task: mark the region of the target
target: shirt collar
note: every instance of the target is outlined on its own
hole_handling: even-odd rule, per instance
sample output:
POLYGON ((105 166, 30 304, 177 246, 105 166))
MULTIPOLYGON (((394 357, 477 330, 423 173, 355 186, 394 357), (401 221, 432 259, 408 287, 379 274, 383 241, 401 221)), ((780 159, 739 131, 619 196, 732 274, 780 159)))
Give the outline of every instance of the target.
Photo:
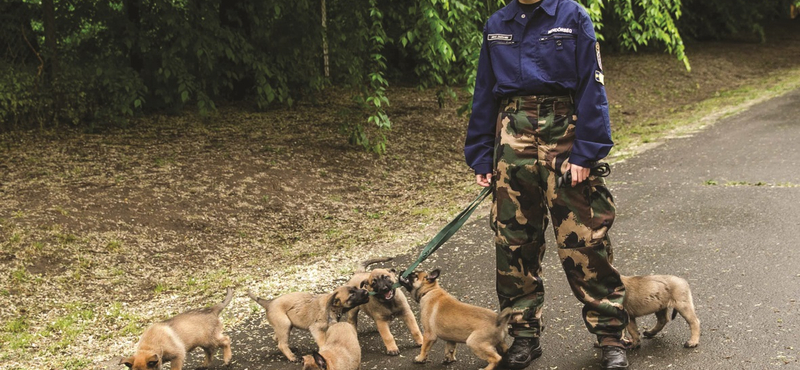
MULTIPOLYGON (((514 0, 502 9, 503 15, 502 20, 507 21, 513 19, 522 12, 521 8, 519 6, 518 0, 514 0)), ((548 15, 552 16, 554 15, 558 0, 541 0, 541 4, 540 6, 548 15)))

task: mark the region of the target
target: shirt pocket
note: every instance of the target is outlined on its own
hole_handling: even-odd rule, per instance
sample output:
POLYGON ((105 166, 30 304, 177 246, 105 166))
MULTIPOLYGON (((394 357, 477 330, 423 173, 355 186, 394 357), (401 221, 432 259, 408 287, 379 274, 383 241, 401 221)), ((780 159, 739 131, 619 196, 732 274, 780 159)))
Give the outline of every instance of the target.
POLYGON ((519 41, 511 40, 499 40, 497 41, 489 41, 490 58, 493 72, 498 83, 502 83, 515 82, 520 80, 521 76, 520 49, 520 45, 519 41))
POLYGON ((544 34, 540 36, 539 41, 540 52, 536 53, 537 57, 537 63, 545 75, 547 80, 553 82, 567 82, 577 80, 576 49, 576 35, 569 33, 558 33, 544 34))

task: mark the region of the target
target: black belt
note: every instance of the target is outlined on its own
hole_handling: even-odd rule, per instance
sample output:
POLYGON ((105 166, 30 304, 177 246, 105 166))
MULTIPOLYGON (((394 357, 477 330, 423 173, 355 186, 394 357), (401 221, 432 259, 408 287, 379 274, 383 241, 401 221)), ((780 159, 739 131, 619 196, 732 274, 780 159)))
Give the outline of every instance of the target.
POLYGON ((500 111, 506 111, 510 108, 515 110, 530 109, 543 104, 553 104, 560 102, 565 104, 572 105, 573 101, 571 95, 526 95, 522 96, 515 96, 501 99, 500 104, 500 111))
POLYGON ((501 99, 501 105, 507 105, 515 101, 519 103, 527 102, 540 104, 544 103, 560 101, 564 102, 568 102, 572 103, 573 101, 571 95, 523 95, 519 96, 508 97, 501 99))

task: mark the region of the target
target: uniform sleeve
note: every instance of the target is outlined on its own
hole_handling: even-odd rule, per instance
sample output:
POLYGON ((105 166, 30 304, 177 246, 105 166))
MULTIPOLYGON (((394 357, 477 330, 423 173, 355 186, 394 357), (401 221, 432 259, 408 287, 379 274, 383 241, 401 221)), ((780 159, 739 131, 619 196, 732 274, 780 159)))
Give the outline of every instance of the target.
POLYGON ((576 47, 576 60, 579 79, 574 98, 575 102, 577 119, 576 126, 576 136, 569 161, 580 166, 588 167, 594 162, 605 158, 613 145, 611 137, 608 103, 604 87, 602 65, 592 23, 587 13, 582 10, 579 22, 582 30, 578 35, 576 47))
POLYGON ((498 103, 492 92, 496 83, 495 76, 492 69, 486 31, 484 30, 473 97, 472 112, 467 131, 464 150, 466 162, 477 174, 491 173, 493 165, 493 152, 495 137, 495 124, 498 107, 498 103))

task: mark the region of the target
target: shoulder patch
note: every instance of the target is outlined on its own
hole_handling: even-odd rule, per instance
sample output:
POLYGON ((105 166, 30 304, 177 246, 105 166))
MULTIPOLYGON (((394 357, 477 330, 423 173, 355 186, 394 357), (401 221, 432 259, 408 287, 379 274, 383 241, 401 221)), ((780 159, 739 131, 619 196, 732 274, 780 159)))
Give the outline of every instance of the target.
POLYGON ((596 57, 598 66, 601 71, 603 70, 603 68, 601 58, 600 47, 599 42, 596 42, 596 48, 595 46, 596 52, 596 57))
POLYGON ((597 70, 595 72, 595 80, 602 85, 604 85, 604 75, 601 71, 597 70))

